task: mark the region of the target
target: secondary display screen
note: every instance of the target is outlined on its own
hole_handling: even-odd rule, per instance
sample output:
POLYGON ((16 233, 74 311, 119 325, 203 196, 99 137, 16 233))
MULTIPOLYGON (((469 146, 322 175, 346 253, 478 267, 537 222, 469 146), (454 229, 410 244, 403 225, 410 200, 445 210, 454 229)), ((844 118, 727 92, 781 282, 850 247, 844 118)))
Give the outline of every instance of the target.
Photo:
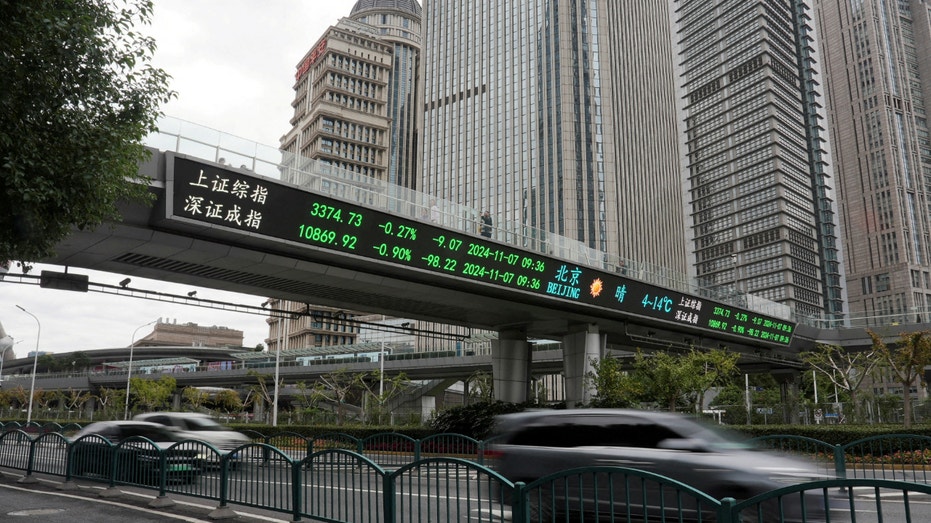
POLYGON ((625 313, 783 346, 790 345, 795 323, 645 283, 617 274, 599 270, 496 242, 479 235, 445 229, 424 221, 399 217, 329 197, 308 192, 267 179, 175 157, 173 179, 169 180, 168 218, 179 217, 338 252, 342 252, 397 265, 536 294, 557 300, 593 305, 625 313))

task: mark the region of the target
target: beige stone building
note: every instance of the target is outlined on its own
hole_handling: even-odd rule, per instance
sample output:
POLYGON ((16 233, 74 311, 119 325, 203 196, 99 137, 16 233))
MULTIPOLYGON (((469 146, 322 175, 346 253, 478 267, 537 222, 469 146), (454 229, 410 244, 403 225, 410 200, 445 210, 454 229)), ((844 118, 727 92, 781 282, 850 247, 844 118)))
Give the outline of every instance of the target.
POLYGON ((221 326, 203 326, 193 323, 179 323, 165 319, 159 319, 150 333, 133 342, 133 347, 176 346, 219 347, 238 347, 242 346, 244 335, 243 331, 221 326))
MULTIPOLYGON (((282 179, 342 198, 354 199, 371 197, 367 192, 354 193, 353 188, 367 188, 377 184, 389 194, 395 188, 414 189, 418 176, 417 135, 422 113, 418 95, 421 7, 415 0, 358 0, 349 15, 319 37, 296 66, 291 128, 281 141, 280 148, 288 154, 285 161, 296 169, 283 172, 282 179), (296 171, 305 171, 309 162, 316 162, 317 171, 328 172, 331 181, 309 180, 296 171)), ((270 308, 309 313, 288 318, 269 317, 268 350, 303 348, 354 344, 359 334, 359 323, 350 321, 361 313, 311 305, 314 298, 308 297, 310 304, 269 300, 270 308)))

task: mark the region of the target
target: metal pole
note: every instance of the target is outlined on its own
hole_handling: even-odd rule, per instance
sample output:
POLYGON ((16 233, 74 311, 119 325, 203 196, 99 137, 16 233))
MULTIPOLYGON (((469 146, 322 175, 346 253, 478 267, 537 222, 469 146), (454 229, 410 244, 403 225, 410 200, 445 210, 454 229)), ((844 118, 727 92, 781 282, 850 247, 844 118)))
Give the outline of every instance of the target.
POLYGON ((289 318, 285 318, 279 322, 280 334, 280 341, 277 348, 276 355, 274 381, 275 379, 274 389, 272 411, 272 426, 276 428, 278 419, 279 382, 280 368, 280 355, 284 341, 288 339, 287 334, 283 331, 287 330, 289 318), (284 326, 282 329, 282 322, 284 326))
POLYGON ((33 400, 35 388, 35 381, 37 366, 37 362, 39 351, 39 345, 41 329, 41 324, 38 318, 20 305, 15 306, 36 320, 38 329, 37 331, 36 346, 34 354, 34 358, 29 397, 27 415, 27 426, 31 421, 31 417, 33 406, 33 400))
POLYGON ((749 379, 748 374, 745 374, 745 389, 747 417, 747 425, 751 425, 751 402, 749 384, 749 379))
POLYGON ((379 355, 380 363, 380 376, 379 399, 379 403, 381 403, 381 399, 383 395, 384 387, 384 370, 385 348, 385 343, 383 340, 381 343, 381 350, 379 355))
POLYGON ((133 333, 131 340, 129 360, 128 365, 125 395, 124 416, 124 420, 128 420, 129 408, 130 386, 133 361, 135 337, 139 330, 152 324, 159 320, 154 320, 136 328, 133 333))
POLYGON ((816 371, 812 370, 813 379, 814 393, 814 401, 817 408, 818 400, 818 392, 816 375, 816 371))

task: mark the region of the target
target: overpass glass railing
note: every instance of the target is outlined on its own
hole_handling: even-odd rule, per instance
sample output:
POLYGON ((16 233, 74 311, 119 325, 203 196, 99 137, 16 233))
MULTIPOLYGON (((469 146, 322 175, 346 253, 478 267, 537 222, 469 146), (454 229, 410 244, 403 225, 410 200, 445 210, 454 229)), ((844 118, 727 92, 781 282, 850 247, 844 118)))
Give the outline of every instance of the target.
POLYGON ((843 319, 833 319, 821 317, 803 317, 799 315, 796 319, 801 323, 823 329, 836 329, 841 328, 864 329, 916 325, 921 325, 920 329, 924 330, 931 321, 931 307, 918 307, 916 308, 901 308, 897 311, 878 312, 859 314, 851 314, 843 319))
MULTIPOLYGON (((411 190, 315 160, 283 151, 176 118, 164 117, 158 123, 159 130, 145 138, 146 145, 164 151, 172 151, 287 182, 319 194, 324 194, 409 218, 428 221, 436 217, 437 225, 471 234, 478 234, 480 210, 411 190)), ((760 313, 787 319, 792 316, 788 307, 768 300, 740 293, 731 285, 720 285, 713 288, 701 287, 684 274, 668 268, 610 254, 591 248, 580 242, 517 222, 500 221, 493 227, 493 239, 527 250, 614 273, 655 285, 753 310, 760 313)))

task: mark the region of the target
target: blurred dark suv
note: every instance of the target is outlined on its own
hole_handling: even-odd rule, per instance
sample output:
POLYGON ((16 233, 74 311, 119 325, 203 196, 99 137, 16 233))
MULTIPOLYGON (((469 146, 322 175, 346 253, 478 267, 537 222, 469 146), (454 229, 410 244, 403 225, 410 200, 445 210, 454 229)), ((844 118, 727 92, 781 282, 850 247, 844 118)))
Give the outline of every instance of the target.
MULTIPOLYGON (((669 413, 634 410, 605 409, 532 411, 498 416, 491 451, 498 458, 496 469, 509 480, 529 483, 557 472, 586 467, 622 467, 646 471, 684 483, 719 500, 729 496, 741 500, 792 484, 827 479, 823 471, 806 461, 759 450, 722 430, 691 418, 669 413)), ((565 484, 545 486, 539 491, 561 498, 549 500, 553 506, 569 509, 574 503, 592 510, 600 503, 599 512, 619 509, 656 507, 675 498, 657 482, 643 481, 613 482, 605 479, 594 488, 593 479, 576 481, 575 486, 565 484)), ((798 496, 782 500, 783 508, 769 508, 781 513, 781 520, 790 521, 799 518, 804 509, 806 521, 816 521, 825 515, 823 496, 798 496)), ((702 521, 712 521, 714 517, 703 514, 702 521)))

